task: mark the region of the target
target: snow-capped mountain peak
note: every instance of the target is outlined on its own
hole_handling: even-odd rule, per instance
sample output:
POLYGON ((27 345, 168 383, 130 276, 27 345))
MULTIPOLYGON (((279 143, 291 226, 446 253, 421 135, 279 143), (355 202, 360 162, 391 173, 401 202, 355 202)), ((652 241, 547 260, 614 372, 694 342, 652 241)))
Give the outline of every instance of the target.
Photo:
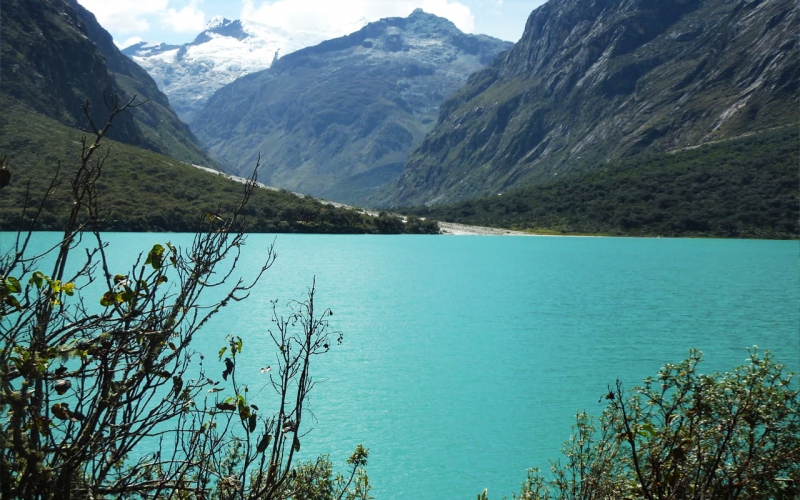
POLYGON ((337 27, 337 31, 293 32, 252 21, 229 20, 221 16, 216 16, 208 23, 203 31, 190 43, 180 45, 156 44, 140 42, 121 51, 148 71, 163 92, 167 94, 173 107, 182 120, 189 122, 216 90, 244 75, 269 68, 278 55, 282 56, 340 35, 342 30, 351 30, 353 26, 337 27))
POLYGON ((223 26, 231 21, 222 16, 215 16, 208 22, 203 31, 212 31, 219 26, 223 26))

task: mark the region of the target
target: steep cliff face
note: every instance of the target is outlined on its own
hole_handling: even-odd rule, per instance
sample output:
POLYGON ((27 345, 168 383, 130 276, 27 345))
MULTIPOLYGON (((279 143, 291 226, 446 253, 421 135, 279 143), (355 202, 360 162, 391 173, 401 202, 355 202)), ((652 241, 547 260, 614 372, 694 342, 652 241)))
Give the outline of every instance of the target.
MULTIPOLYGON (((107 68, 105 59, 89 38, 85 25, 75 9, 62 0, 4 0, 0 19, 2 55, 0 62, 0 90, 27 104, 38 112, 69 125, 86 125, 81 106, 85 99, 92 101, 95 120, 101 120, 103 96, 112 94, 116 84, 107 68)), ((142 135, 135 125, 131 116, 120 116, 120 121, 111 132, 114 138, 138 145, 144 143, 142 135)))
POLYGON ((388 18, 368 25, 351 35, 327 41, 280 58, 268 70, 246 76, 219 90, 191 123, 192 128, 205 145, 234 172, 240 173, 252 168, 259 152, 261 156, 260 179, 271 185, 346 202, 357 203, 400 173, 406 157, 435 123, 440 103, 463 85, 470 74, 486 66, 498 53, 511 47, 510 43, 484 36, 465 35, 447 20, 417 10, 406 18, 388 18))
POLYGON ((78 4, 76 0, 66 0, 74 8, 86 29, 89 37, 105 59, 109 71, 114 79, 115 87, 127 96, 136 96, 148 100, 146 104, 137 108, 132 111, 134 119, 143 137, 143 147, 187 162, 208 165, 214 164, 195 138, 188 125, 180 120, 166 95, 160 91, 155 81, 144 69, 124 55, 113 42, 113 38, 97 21, 94 15, 78 4))
POLYGON ((522 38, 507 55, 474 76, 453 98, 444 103, 436 127, 410 157, 400 178, 372 200, 373 204, 397 205, 454 201, 503 191, 515 186, 535 184, 598 167, 639 153, 678 150, 798 121, 798 85, 800 69, 797 40, 798 4, 792 0, 551 0, 531 14, 522 38))
POLYGON ((104 104, 117 92, 122 102, 135 95, 149 103, 119 116, 110 132, 111 138, 195 163, 213 163, 197 144, 187 125, 179 121, 167 99, 146 72, 122 54, 114 45, 111 37, 97 22, 94 16, 74 0, 3 0, 1 23, 2 57, 0 71, 0 91, 25 104, 37 112, 71 126, 87 127, 81 104, 88 99, 91 103, 91 117, 101 123, 109 114, 104 104))

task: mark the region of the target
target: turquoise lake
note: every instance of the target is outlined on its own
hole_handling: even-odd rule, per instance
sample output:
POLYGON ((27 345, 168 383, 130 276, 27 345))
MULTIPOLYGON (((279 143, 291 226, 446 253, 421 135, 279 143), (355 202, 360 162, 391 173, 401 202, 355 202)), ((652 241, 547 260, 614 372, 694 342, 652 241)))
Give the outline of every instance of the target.
MULTIPOLYGON (((312 373, 319 382, 312 393, 313 431, 302 440, 305 458, 328 452, 336 465, 342 465, 358 443, 370 449, 368 470, 375 498, 468 499, 487 488, 492 499, 518 490, 528 467, 547 468, 569 436, 576 412, 583 410, 598 416, 604 406, 597 401, 618 377, 629 389, 667 363, 680 362, 692 346, 706 353, 701 372, 726 371, 745 361, 748 347, 758 345, 795 371, 800 371, 800 241, 519 237, 251 235, 246 242, 240 267, 244 274, 258 265, 265 248, 274 241, 278 259, 246 302, 232 304, 205 329, 195 345, 213 364, 227 333, 244 337, 244 353, 236 372, 239 381, 252 376, 251 388, 258 389, 264 376, 258 368, 276 363, 267 335, 271 314, 270 300, 301 299, 316 275, 317 305, 333 309, 332 326, 344 332, 344 343, 318 359, 312 373)), ((109 234, 110 255, 124 273, 137 253, 159 243, 187 244, 188 234, 109 234)), ((250 401, 265 409, 275 397, 266 391, 250 401)), ((12 235, 3 233, 0 246, 7 249, 12 235)))

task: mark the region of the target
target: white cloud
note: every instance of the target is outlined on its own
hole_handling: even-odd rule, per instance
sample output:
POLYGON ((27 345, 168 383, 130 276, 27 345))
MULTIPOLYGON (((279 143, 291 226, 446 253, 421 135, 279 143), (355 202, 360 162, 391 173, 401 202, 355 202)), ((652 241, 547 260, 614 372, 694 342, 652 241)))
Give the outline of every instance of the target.
MULTIPOLYGON (((82 5, 95 14, 100 24, 110 32, 116 40, 125 40, 135 36, 148 40, 166 41, 172 43, 184 43, 186 34, 195 35, 201 31, 209 17, 220 14, 236 20, 241 5, 239 19, 247 19, 278 27, 286 31, 312 34, 321 39, 345 35, 357 30, 367 23, 386 17, 406 17, 418 6, 426 11, 449 19, 463 32, 474 33, 476 28, 476 11, 468 6, 472 4, 476 9, 485 1, 493 4, 499 0, 482 0, 474 5, 472 0, 231 0, 78 0, 82 5)), ((485 24, 484 13, 480 21, 485 24)))
POLYGON ((206 24, 206 14, 198 8, 198 1, 191 1, 190 4, 185 6, 179 10, 172 8, 167 9, 161 16, 161 26, 174 32, 179 33, 187 33, 196 34, 203 30, 206 24))
POLYGON ((367 22, 371 22, 386 17, 406 17, 416 8, 420 7, 427 12, 448 18, 462 31, 473 32, 475 20, 470 8, 457 0, 368 0, 339 0, 334 2, 329 0, 244 0, 241 18, 260 22, 268 25, 280 27, 288 31, 298 30, 307 31, 337 32, 338 36, 351 32, 367 22))
POLYGON ((163 12, 168 6, 168 0, 78 0, 80 4, 93 13, 103 27, 115 34, 137 34, 150 30, 149 16, 163 12))
POLYGON ((132 37, 128 38, 120 43, 118 43, 115 39, 115 42, 120 49, 122 49, 126 48, 143 41, 142 37, 134 36, 136 37, 132 37))
POLYGON ((468 33, 473 33, 475 28, 475 18, 470 8, 459 2, 447 0, 425 0, 422 4, 422 8, 427 12, 446 18, 453 22, 461 31, 468 33))

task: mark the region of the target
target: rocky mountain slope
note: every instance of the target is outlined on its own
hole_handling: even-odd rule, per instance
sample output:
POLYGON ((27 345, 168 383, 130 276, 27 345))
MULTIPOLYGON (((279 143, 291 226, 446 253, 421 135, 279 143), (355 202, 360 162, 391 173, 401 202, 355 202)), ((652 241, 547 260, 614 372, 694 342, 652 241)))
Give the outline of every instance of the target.
POLYGON ((190 122, 216 90, 244 75, 268 68, 278 57, 321 42, 337 35, 324 32, 291 32, 252 21, 230 20, 216 16, 191 43, 180 45, 139 43, 126 48, 121 51, 148 71, 169 98, 178 115, 186 122, 190 122))
POLYGON ((117 91, 121 101, 137 95, 142 100, 149 100, 148 104, 137 108, 119 118, 109 135, 114 139, 165 154, 184 161, 209 165, 214 163, 197 144, 188 126, 178 119, 165 96, 146 72, 122 54, 114 45, 111 37, 97 22, 94 16, 74 0, 3 0, 1 26, 0 92, 35 111, 70 126, 88 126, 80 105, 87 99, 91 102, 91 113, 94 120, 100 122, 108 115, 104 103, 117 91))
POLYGON ((378 206, 449 202, 505 191, 516 186, 541 184, 645 154, 666 153, 798 123, 798 85, 800 73, 797 32, 799 7, 794 0, 551 0, 531 14, 522 38, 513 49, 486 69, 472 76, 466 86, 444 104, 435 128, 409 158, 399 179, 371 201, 378 206))
POLYGON ((260 178, 272 185, 348 203, 360 203, 375 189, 398 175, 408 154, 433 126, 441 102, 462 86, 470 74, 484 67, 512 44, 485 36, 463 34, 448 20, 417 10, 406 18, 388 18, 369 24, 355 33, 295 52, 277 60, 270 69, 246 76, 219 90, 189 124, 203 142, 234 174, 252 166, 260 152, 261 158, 260 178))

